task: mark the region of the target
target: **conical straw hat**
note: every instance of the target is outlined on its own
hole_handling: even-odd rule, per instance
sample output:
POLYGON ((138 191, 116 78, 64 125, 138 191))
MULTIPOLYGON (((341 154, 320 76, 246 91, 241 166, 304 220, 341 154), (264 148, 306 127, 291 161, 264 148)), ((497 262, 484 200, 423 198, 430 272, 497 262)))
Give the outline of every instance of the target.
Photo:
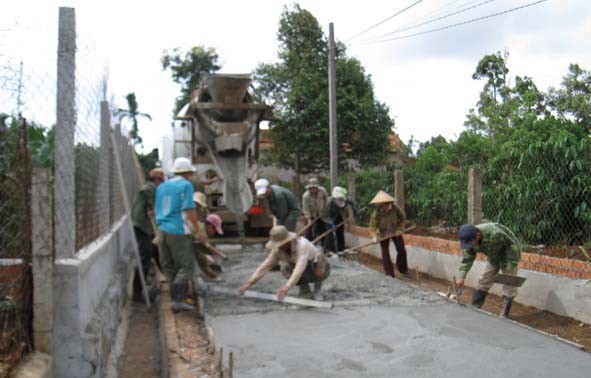
POLYGON ((395 199, 384 191, 380 190, 371 201, 370 204, 381 204, 386 203, 395 202, 395 199))

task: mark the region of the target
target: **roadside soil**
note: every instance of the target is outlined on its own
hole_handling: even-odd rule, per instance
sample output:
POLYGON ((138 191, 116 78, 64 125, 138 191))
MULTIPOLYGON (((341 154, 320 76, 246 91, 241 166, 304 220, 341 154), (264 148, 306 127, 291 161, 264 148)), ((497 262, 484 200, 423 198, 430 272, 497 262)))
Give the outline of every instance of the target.
POLYGON ((124 348, 124 352, 119 361, 119 378, 148 378, 161 376, 161 353, 159 336, 157 302, 149 310, 144 303, 132 302, 127 335, 124 348))
POLYGON ((180 312, 175 314, 176 329, 178 337, 179 349, 179 354, 184 362, 188 364, 188 370, 195 373, 194 377, 205 378, 214 378, 219 377, 216 368, 213 352, 214 352, 209 340, 207 329, 205 325, 203 315, 192 311, 190 312, 180 312))
MULTIPOLYGON (((537 309, 533 307, 522 305, 518 303, 513 303, 510 315, 510 319, 539 330, 575 343, 581 345, 587 352, 591 352, 591 325, 579 321, 575 319, 554 314, 547 311, 537 309)), ((421 289, 430 291, 447 293, 451 285, 451 282, 421 273, 412 271, 407 275, 403 275, 396 271, 396 278, 414 285, 418 285, 421 289)), ((503 301, 501 297, 491 294, 487 298, 482 310, 495 314, 499 314, 502 309, 503 301)), ((383 271, 381 260, 373 256, 362 253, 353 258, 368 267, 378 271, 383 271)), ((472 295, 472 288, 465 287, 464 292, 460 299, 461 303, 469 303, 472 295)))

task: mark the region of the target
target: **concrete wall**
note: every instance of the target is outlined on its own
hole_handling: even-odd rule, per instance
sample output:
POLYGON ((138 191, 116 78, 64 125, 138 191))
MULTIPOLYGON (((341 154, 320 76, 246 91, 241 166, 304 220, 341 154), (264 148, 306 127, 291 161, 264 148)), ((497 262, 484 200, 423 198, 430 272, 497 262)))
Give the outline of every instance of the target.
POLYGON ((113 226, 109 233, 78 252, 74 258, 56 259, 54 271, 54 330, 53 339, 54 361, 54 377, 66 378, 100 377, 104 374, 110 350, 115 339, 127 293, 127 286, 131 272, 130 259, 133 254, 134 235, 130 233, 126 217, 113 226))
MULTIPOLYGON (((552 274, 531 269, 520 268, 518 275, 528 278, 526 282, 520 289, 516 298, 516 302, 561 315, 570 317, 586 323, 591 323, 591 279, 575 279, 556 274, 552 274)), ((431 248, 425 248, 430 245, 437 246, 439 242, 431 240, 436 238, 405 235, 408 257, 408 264, 410 269, 416 269, 420 272, 451 281, 452 277, 459 274, 458 269, 462 256, 456 250, 453 254, 431 248)), ((466 278, 466 284, 471 287, 476 286, 478 278, 485 266, 485 261, 480 255, 466 278)), ((356 229, 353 233, 349 232, 346 237, 348 246, 358 245, 370 241, 367 231, 356 229)), ((381 259, 381 253, 378 244, 364 249, 364 252, 381 259)), ((501 285, 493 285, 491 292, 497 295, 502 295, 501 285)), ((393 262, 396 254, 395 248, 392 243, 390 250, 393 262)), ((443 245, 456 244, 458 242, 441 241, 443 245)), ((529 254, 523 254, 522 260, 529 260, 529 254)))

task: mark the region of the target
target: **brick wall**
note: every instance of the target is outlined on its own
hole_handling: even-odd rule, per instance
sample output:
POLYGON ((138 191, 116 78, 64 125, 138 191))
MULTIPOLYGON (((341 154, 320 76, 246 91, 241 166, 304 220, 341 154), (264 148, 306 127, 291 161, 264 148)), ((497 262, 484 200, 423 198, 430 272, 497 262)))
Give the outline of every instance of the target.
MULTIPOLYGON (((591 279, 591 263, 570 259, 559 258, 524 252, 521 255, 520 269, 525 269, 576 279, 591 279)), ((404 235, 405 243, 410 246, 426 249, 442 253, 461 256, 463 251, 459 248, 458 241, 449 240, 432 237, 420 236, 409 234, 404 235)), ((355 235, 363 237, 370 237, 369 228, 354 226, 349 228, 349 232, 355 235)), ((481 260, 487 259, 484 255, 478 254, 476 259, 481 260)))

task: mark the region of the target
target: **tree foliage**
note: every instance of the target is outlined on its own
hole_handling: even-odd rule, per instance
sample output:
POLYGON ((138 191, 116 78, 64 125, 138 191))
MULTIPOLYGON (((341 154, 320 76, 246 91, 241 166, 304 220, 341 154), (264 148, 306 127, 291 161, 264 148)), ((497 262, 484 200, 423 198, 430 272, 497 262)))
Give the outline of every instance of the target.
POLYGON ((161 58, 162 70, 170 69, 171 74, 173 81, 181 85, 181 95, 176 98, 173 113, 175 115, 179 112, 182 107, 190 101, 192 92, 195 90, 205 74, 211 74, 217 72, 221 67, 218 63, 219 57, 215 49, 202 46, 195 46, 184 53, 179 47, 175 48, 171 51, 165 50, 161 58))
POLYGON ((132 142, 137 145, 142 143, 142 139, 139 134, 138 123, 138 118, 142 117, 146 118, 150 120, 152 119, 150 115, 146 113, 140 112, 138 109, 138 104, 135 93, 133 92, 126 95, 126 99, 128 108, 126 109, 120 108, 115 111, 115 115, 117 116, 120 121, 126 118, 130 120, 132 124, 132 126, 129 132, 129 137, 132 142))
MULTIPOLYGON (((254 75, 258 94, 263 101, 273 105, 279 120, 271 125, 270 134, 275 146, 270 159, 284 166, 293 166, 295 160, 297 170, 303 174, 329 168, 328 142, 329 144, 327 41, 317 21, 311 13, 296 5, 291 10, 284 8, 278 29, 279 53, 279 62, 275 64, 260 64, 254 75)), ((386 106, 375 99, 371 79, 366 73, 358 60, 346 57, 345 46, 339 43, 336 58, 338 143, 340 160, 343 169, 347 159, 357 160, 363 167, 383 162, 389 147, 388 135, 393 125, 386 106)))
POLYGON ((415 166, 405 172, 407 207, 409 214, 424 223, 445 222, 457 225, 466 221, 467 172, 471 168, 480 168, 483 179, 483 211, 485 220, 502 222, 516 231, 522 239, 531 244, 581 244, 591 241, 591 140, 589 124, 591 113, 591 74, 575 64, 570 65, 560 88, 552 88, 546 93, 539 90, 531 78, 516 76, 512 83, 508 78, 507 54, 495 53, 486 56, 479 62, 473 75, 474 80, 486 80, 475 108, 470 110, 465 124, 467 128, 456 141, 447 141, 439 136, 419 146, 415 166))

